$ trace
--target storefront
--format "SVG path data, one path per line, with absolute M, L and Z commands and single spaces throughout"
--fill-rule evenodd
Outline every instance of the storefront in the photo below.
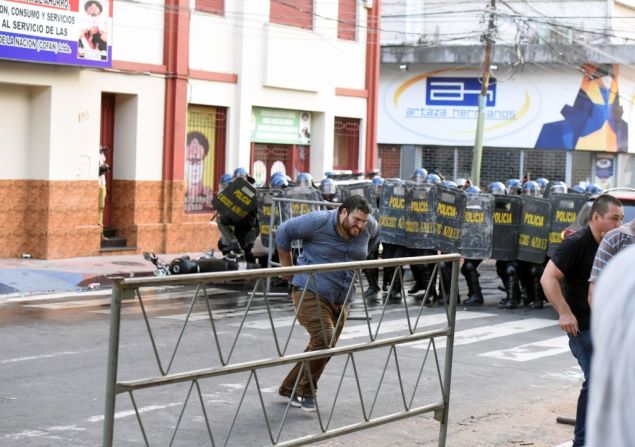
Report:
M 604 187 L 635 186 L 635 136 L 627 131 L 635 125 L 635 110 L 631 102 L 635 91 L 635 70 L 625 66 L 611 65 L 584 65 L 578 69 L 561 67 L 547 71 L 537 66 L 525 66 L 523 71 L 501 68 L 497 70 L 488 90 L 484 132 L 481 183 L 517 177 L 528 171 L 533 177 L 542 176 L 572 184 L 581 181 L 595 182 Z M 409 177 L 413 164 L 440 171 L 449 178 L 470 177 L 477 116 L 477 102 L 481 89 L 477 68 L 422 66 L 414 72 L 383 71 L 381 75 L 378 138 L 383 166 L 388 166 L 384 159 L 398 147 L 400 176 Z
M 251 173 L 259 187 L 267 184 L 272 174 L 276 172 L 281 172 L 294 179 L 302 172 L 310 172 L 311 112 L 291 110 L 253 107 L 252 112 L 251 145 Z

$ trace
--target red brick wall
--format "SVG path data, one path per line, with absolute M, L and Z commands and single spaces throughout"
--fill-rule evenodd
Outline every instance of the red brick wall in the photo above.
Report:
M 378 157 L 380 161 L 381 171 L 382 178 L 400 178 L 400 147 L 392 145 L 379 145 L 378 152 Z

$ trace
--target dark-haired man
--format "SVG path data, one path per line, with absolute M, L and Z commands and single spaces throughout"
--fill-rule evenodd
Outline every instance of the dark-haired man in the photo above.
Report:
M 570 349 L 577 360 L 584 374 L 584 379 L 578 400 L 574 433 L 573 447 L 585 446 L 585 429 L 588 388 L 592 351 L 592 345 L 590 329 L 590 316 L 591 312 L 588 300 L 589 288 L 589 279 L 599 242 L 607 232 L 621 225 L 624 215 L 622 204 L 617 198 L 609 195 L 602 195 L 596 199 L 591 208 L 591 216 L 588 226 L 569 237 L 560 245 L 548 263 L 541 278 L 541 283 L 547 298 L 559 315 L 560 326 L 568 335 Z M 561 288 L 561 281 L 564 285 L 564 297 Z
M 337 209 L 328 211 L 316 211 L 288 220 L 280 225 L 276 234 L 277 251 L 282 266 L 292 266 L 291 245 L 292 240 L 302 240 L 303 251 L 296 262 L 300 265 L 311 265 L 365 260 L 369 249 L 378 244 L 379 226 L 370 214 L 371 210 L 366 200 L 359 196 L 349 196 Z M 345 323 L 350 299 L 349 287 L 353 278 L 353 271 L 340 270 L 317 274 L 309 280 L 309 275 L 304 273 L 294 276 L 290 282 L 294 288 L 292 298 L 297 311 L 297 320 L 308 332 L 310 339 L 305 351 L 312 351 L 334 347 Z M 318 380 L 329 358 L 297 363 L 283 381 L 279 389 L 280 395 L 291 398 L 291 405 L 301 408 L 306 411 L 315 411 L 315 394 Z M 294 396 L 292 394 L 297 381 L 297 385 Z

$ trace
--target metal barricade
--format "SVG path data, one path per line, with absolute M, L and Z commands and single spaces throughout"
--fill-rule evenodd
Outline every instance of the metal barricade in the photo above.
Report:
M 157 388 L 154 398 L 166 392 L 164 387 L 187 383 L 187 392 L 169 442 L 163 438 L 159 444 L 173 444 L 183 420 L 188 402 L 193 394 L 200 400 L 202 419 L 201 430 L 212 446 L 229 444 L 230 436 L 235 434 L 238 417 L 251 383 L 256 387 L 263 422 L 260 428 L 268 433 L 268 446 L 293 446 L 304 445 L 427 413 L 434 413 L 434 418 L 440 423 L 438 445 L 444 447 L 447 433 L 460 255 L 444 255 L 304 266 L 146 278 L 117 278 L 113 281 L 103 446 L 116 444 L 114 437 L 117 396 L 124 393 L 128 394 L 144 443 L 151 445 L 134 393 Z M 273 276 L 282 276 L 309 273 L 307 288 L 319 273 L 347 270 L 353 274 L 346 298 L 349 303 L 356 294 L 355 284 L 362 284 L 362 269 L 436 263 L 435 267 L 452 262 L 451 287 L 443 312 L 432 315 L 434 322 L 422 323 L 427 308 L 422 304 L 409 304 L 405 298 L 402 302 L 404 322 L 386 319 L 388 299 L 378 310 L 378 323 L 374 326 L 368 317 L 364 324 L 350 328 L 367 335 L 367 341 L 307 352 L 289 352 L 294 328 L 298 325 L 296 309 L 287 337 L 280 341 L 282 325 L 277 325 L 272 306 L 274 301 L 266 293 L 265 280 Z M 288 420 L 289 402 L 284 410 L 265 403 L 262 383 L 269 369 L 283 365 L 314 360 L 324 358 L 342 358 L 344 367 L 329 411 L 326 405 L 317 406 L 318 431 L 282 440 L 282 433 Z M 148 312 L 144 296 L 148 288 L 177 286 L 196 286 L 181 328 L 173 328 L 178 333 L 168 364 L 162 361 Z M 122 305 L 123 300 L 136 300 L 148 334 L 158 373 L 150 377 L 123 380 L 119 378 Z M 195 306 L 203 298 L 211 329 L 219 363 L 173 373 L 176 356 Z M 244 305 L 240 324 L 231 343 L 223 342 L 216 310 L 208 296 L 209 282 L 220 280 L 255 281 L 255 285 Z M 248 377 L 234 415 L 214 415 L 222 420 L 212 425 L 201 389 L 207 379 L 247 373 Z M 254 311 L 258 290 L 263 294 L 260 313 L 266 313 L 273 340 L 274 355 L 262 358 L 238 358 L 235 362 L 237 342 L 245 333 L 245 323 L 250 311 Z M 370 381 L 357 366 L 356 360 L 363 353 L 387 348 L 388 353 L 379 383 L 372 399 L 364 399 L 364 388 Z M 338 407 L 338 398 L 342 393 L 342 384 L 347 372 L 354 377 L 360 412 L 347 411 L 347 420 L 337 427 L 332 417 Z M 389 364 L 395 367 L 397 380 L 390 392 L 401 397 L 398 411 L 378 415 L 378 397 L 383 385 L 390 382 L 385 378 Z M 421 403 L 418 391 L 426 363 L 432 356 L 436 369 L 429 373 L 438 381 L 438 400 Z M 397 355 L 403 345 L 427 342 L 421 364 L 415 368 Z M 437 338 L 445 338 L 445 356 L 442 371 L 437 353 Z M 414 374 L 410 378 L 414 383 L 411 396 L 406 395 L 406 374 Z M 220 443 L 218 431 L 214 437 L 215 427 L 229 427 Z M 367 302 L 362 299 L 361 304 L 367 316 L 372 313 Z M 419 362 L 422 358 L 413 355 L 411 361 Z M 428 326 L 440 324 L 444 327 L 433 329 Z M 401 268 L 395 268 L 395 275 L 401 275 Z M 391 312 L 402 311 L 391 305 Z M 276 430 L 273 426 L 274 420 L 279 424 Z M 252 421 L 248 429 L 256 429 Z M 222 345 L 231 347 L 223 352 Z M 429 284 L 425 296 L 431 292 Z M 400 280 L 403 295 L 404 282 Z M 394 276 L 390 287 L 396 283 Z M 135 368 L 125 368 L 128 373 Z

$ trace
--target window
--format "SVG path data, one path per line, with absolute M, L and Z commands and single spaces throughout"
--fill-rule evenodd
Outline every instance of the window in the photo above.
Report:
M 220 15 L 224 15 L 224 0 L 195 0 L 195 10 L 208 13 Z
M 226 125 L 227 109 L 222 107 L 200 106 L 191 105 L 188 107 L 185 158 L 185 172 L 184 176 L 186 188 L 185 195 L 185 213 L 211 212 L 211 200 L 213 196 L 213 192 L 218 191 L 218 182 L 224 170 L 226 137 Z
M 338 30 L 337 35 L 339 39 L 355 40 L 356 36 L 356 0 L 339 0 L 338 15 Z
M 357 169 L 359 148 L 359 141 L 360 119 L 335 117 L 334 136 L 334 160 L 333 165 L 334 169 L 340 169 L 353 170 Z
M 270 0 L 270 22 L 273 23 L 298 27 L 306 29 L 313 29 L 313 0 Z

